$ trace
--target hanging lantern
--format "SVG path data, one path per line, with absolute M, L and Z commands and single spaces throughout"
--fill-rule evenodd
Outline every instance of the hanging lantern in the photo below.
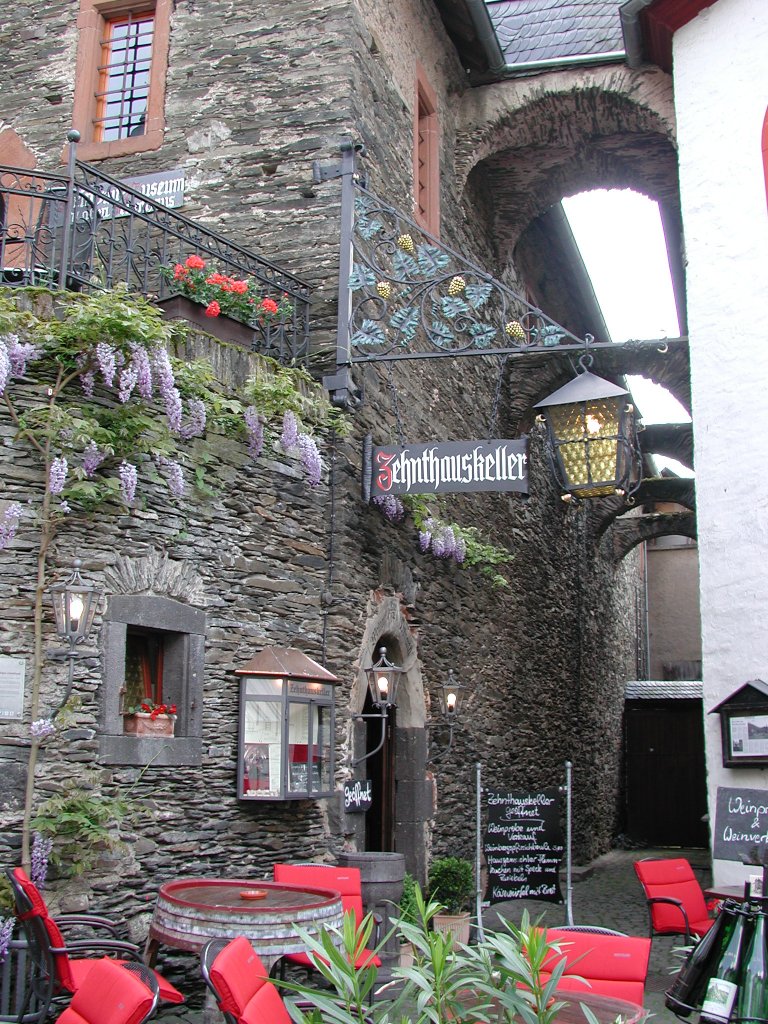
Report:
M 573 498 L 596 498 L 615 494 L 626 495 L 638 487 L 640 476 L 640 457 L 637 443 L 635 417 L 628 390 L 591 373 L 586 367 L 591 364 L 591 357 L 582 356 L 580 363 L 582 368 L 577 377 L 534 406 L 543 410 L 548 432 L 549 452 L 556 478 L 566 500 Z
M 463 685 L 456 680 L 453 669 L 449 669 L 447 678 L 443 683 L 439 695 L 442 715 L 447 721 L 452 722 L 457 721 L 460 715 L 463 692 Z

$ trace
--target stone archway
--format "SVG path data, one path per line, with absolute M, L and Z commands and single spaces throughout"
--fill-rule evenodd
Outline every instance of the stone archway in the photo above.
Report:
M 378 591 L 373 593 L 369 602 L 356 675 L 350 695 L 350 712 L 357 714 L 362 713 L 366 707 L 367 684 L 364 669 L 378 658 L 379 647 L 387 647 L 387 657 L 403 668 L 399 689 L 391 754 L 394 766 L 394 850 L 405 855 L 406 870 L 419 879 L 425 875 L 429 820 L 433 814 L 433 795 L 426 769 L 426 737 L 427 699 L 424 689 L 416 635 L 408 620 L 407 610 L 398 595 L 385 595 Z M 351 721 L 350 748 L 355 759 L 366 753 L 367 731 L 364 723 Z M 356 823 L 358 849 L 365 842 L 364 823 Z

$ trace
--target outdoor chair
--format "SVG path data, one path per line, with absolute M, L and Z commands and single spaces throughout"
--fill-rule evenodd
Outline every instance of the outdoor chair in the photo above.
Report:
M 269 974 L 261 959 L 245 936 L 240 936 L 232 940 L 225 938 L 214 938 L 207 943 L 201 953 L 201 972 L 206 985 L 213 994 L 227 1024 L 258 1024 L 266 1021 L 270 1024 L 290 1024 L 291 1018 L 275 986 L 269 979 Z
M 648 908 L 650 935 L 685 935 L 686 944 L 690 944 L 692 936 L 699 938 L 707 932 L 713 923 L 702 889 L 688 860 L 682 858 L 638 860 L 634 864 L 635 872 L 643 888 Z
M 121 964 L 106 957 L 94 962 L 85 981 L 74 995 L 70 1004 L 58 1017 L 58 1024 L 142 1024 L 154 1014 L 159 998 L 158 984 L 153 972 L 143 964 L 131 963 Z
M 364 916 L 361 875 L 358 868 L 316 864 L 302 864 L 298 865 L 277 863 L 273 866 L 274 882 L 322 888 L 339 892 L 345 914 L 351 912 L 354 918 L 355 928 L 359 926 Z M 308 971 L 313 971 L 313 964 L 306 953 L 290 953 L 282 958 L 280 964 L 281 977 L 283 975 L 285 962 L 302 967 Z M 377 954 L 368 948 L 364 948 L 357 953 L 355 966 L 358 970 L 371 965 L 381 967 L 381 960 Z M 376 918 L 373 936 L 374 946 L 378 940 L 378 921 Z
M 16 915 L 21 924 L 28 942 L 30 956 L 35 960 L 35 971 L 37 979 L 38 998 L 48 993 L 48 998 L 76 994 L 83 985 L 90 970 L 106 953 L 118 956 L 114 962 L 121 964 L 127 961 L 141 963 L 141 953 L 137 945 L 114 938 L 92 935 L 87 938 L 66 939 L 59 925 L 66 927 L 73 925 L 105 929 L 114 936 L 115 924 L 105 918 L 87 915 L 63 915 L 55 920 L 50 915 L 46 904 L 39 890 L 22 869 L 17 867 L 6 871 L 11 884 L 15 902 Z M 159 997 L 161 1001 L 177 1004 L 185 1001 L 184 996 L 157 972 L 153 972 L 159 985 Z
M 550 954 L 545 965 L 545 982 L 555 966 L 565 959 L 565 971 L 558 984 L 558 991 L 590 993 L 622 1000 L 643 1007 L 651 946 L 651 938 L 629 936 L 607 929 L 585 926 L 546 929 L 547 942 L 558 942 L 562 952 Z

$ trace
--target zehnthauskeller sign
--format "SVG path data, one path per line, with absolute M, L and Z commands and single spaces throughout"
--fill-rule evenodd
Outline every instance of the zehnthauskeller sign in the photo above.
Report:
M 364 474 L 363 491 L 366 498 L 389 495 L 459 492 L 502 491 L 528 493 L 527 437 L 512 440 L 505 439 L 445 442 L 422 444 L 375 446 L 368 444 L 364 454 Z

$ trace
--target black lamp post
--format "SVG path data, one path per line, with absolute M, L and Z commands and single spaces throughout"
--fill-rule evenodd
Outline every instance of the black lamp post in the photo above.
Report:
M 52 652 L 55 658 L 66 658 L 68 662 L 68 682 L 64 697 L 50 718 L 55 718 L 69 699 L 73 685 L 73 672 L 74 660 L 82 654 L 77 648 L 89 639 L 94 617 L 101 597 L 101 592 L 95 584 L 83 580 L 80 572 L 81 560 L 76 558 L 73 562 L 72 573 L 65 582 L 53 585 L 50 589 L 54 610 L 57 635 L 68 643 L 68 647 L 62 651 Z
M 590 372 L 591 356 L 586 355 L 579 360 L 581 369 L 577 377 L 533 407 L 542 409 L 547 427 L 549 456 L 564 500 L 576 498 L 596 498 L 615 494 L 628 495 L 639 486 L 641 465 L 633 404 L 628 401 L 629 391 Z
M 386 647 L 379 648 L 379 660 L 366 669 L 367 683 L 372 704 L 379 711 L 368 714 L 353 714 L 352 718 L 358 720 L 376 718 L 381 719 L 381 737 L 376 747 L 351 763 L 353 767 L 363 762 L 378 752 L 384 746 L 389 710 L 395 708 L 398 687 L 403 671 L 402 667 L 395 664 L 388 660 Z

